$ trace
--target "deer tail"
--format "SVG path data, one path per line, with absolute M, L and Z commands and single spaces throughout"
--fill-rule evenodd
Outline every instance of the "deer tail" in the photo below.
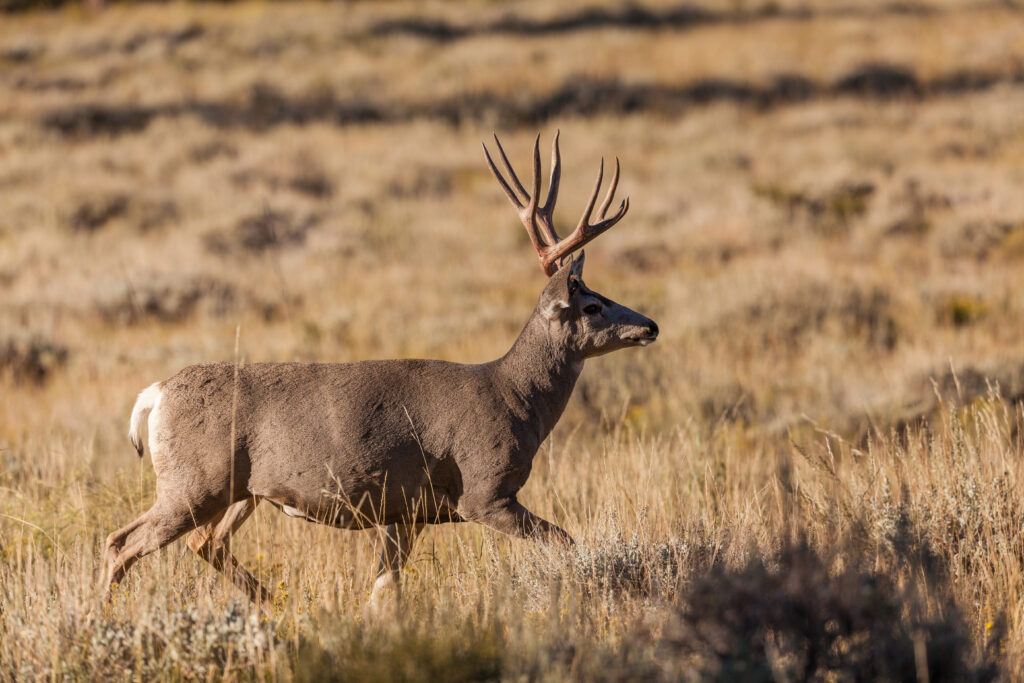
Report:
M 149 415 L 159 402 L 161 395 L 159 383 L 154 383 L 140 393 L 133 408 L 130 420 L 129 437 L 140 458 L 144 455 L 144 437 L 148 435 L 148 428 L 144 436 L 143 429 L 147 426 Z

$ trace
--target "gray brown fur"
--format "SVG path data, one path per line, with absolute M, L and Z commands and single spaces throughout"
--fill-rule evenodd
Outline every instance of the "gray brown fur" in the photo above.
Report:
M 229 537 L 263 499 L 290 515 L 341 528 L 383 528 L 384 545 L 377 588 L 394 581 L 423 524 L 474 521 L 512 536 L 573 542 L 565 531 L 527 511 L 516 498 L 529 476 L 534 456 L 561 416 L 587 358 L 628 346 L 645 345 L 657 337 L 657 327 L 651 320 L 588 289 L 582 281 L 583 253 L 550 278 L 523 330 L 508 352 L 493 362 L 471 365 L 431 360 L 389 360 L 348 363 L 204 364 L 190 366 L 141 394 L 132 416 L 131 441 L 142 454 L 142 425 L 148 425 L 148 440 L 156 476 L 156 499 L 150 511 L 107 539 L 108 586 L 120 581 L 133 561 L 191 531 L 188 546 L 227 575 L 256 601 L 269 595 L 229 552 Z

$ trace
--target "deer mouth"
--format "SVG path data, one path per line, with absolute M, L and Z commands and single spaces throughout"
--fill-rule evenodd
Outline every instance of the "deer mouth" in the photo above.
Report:
M 648 331 L 646 330 L 638 334 L 628 336 L 624 338 L 624 341 L 634 345 L 642 346 L 646 346 L 656 341 L 658 335 L 658 331 Z

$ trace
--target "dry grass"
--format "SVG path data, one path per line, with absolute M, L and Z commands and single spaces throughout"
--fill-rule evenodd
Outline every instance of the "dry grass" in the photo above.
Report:
M 1024 382 L 1024 89 L 1024 23 L 1012 3 L 897 4 L 863 2 L 648 4 L 609 8 L 583 3 L 379 3 L 116 6 L 96 16 L 74 8 L 5 17 L 0 26 L 0 634 L 0 678 L 59 677 L 469 679 L 904 679 L 961 680 L 1024 676 L 1020 499 Z M 370 536 L 314 527 L 260 508 L 235 543 L 239 557 L 280 590 L 272 620 L 261 619 L 180 543 L 144 560 L 96 626 L 84 624 L 97 595 L 103 537 L 149 506 L 153 475 L 124 439 L 128 411 L 138 390 L 191 362 L 232 358 L 237 326 L 244 360 L 342 360 L 410 355 L 483 362 L 506 350 L 543 285 L 526 239 L 482 162 L 478 144 L 496 126 L 520 165 L 536 131 L 561 129 L 566 166 L 560 221 L 574 221 L 601 154 L 618 154 L 633 209 L 623 225 L 588 247 L 588 284 L 659 320 L 659 344 L 590 361 L 567 414 L 539 455 L 523 501 L 581 540 L 568 556 L 513 542 L 471 526 L 433 528 L 416 546 L 400 616 L 392 626 L 364 620 L 361 611 L 376 565 Z

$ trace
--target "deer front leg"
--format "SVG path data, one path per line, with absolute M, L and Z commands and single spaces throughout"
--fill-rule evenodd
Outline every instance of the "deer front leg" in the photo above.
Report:
M 519 538 L 574 545 L 574 541 L 568 533 L 556 525 L 541 518 L 529 511 L 513 497 L 496 501 L 490 504 L 477 507 L 471 506 L 463 513 L 470 521 L 474 521 L 507 535 Z
M 383 546 L 377 575 L 368 604 L 368 609 L 378 614 L 391 597 L 400 598 L 400 583 L 401 571 L 410 554 L 414 541 L 425 525 L 415 524 L 393 524 L 380 528 L 380 536 Z

